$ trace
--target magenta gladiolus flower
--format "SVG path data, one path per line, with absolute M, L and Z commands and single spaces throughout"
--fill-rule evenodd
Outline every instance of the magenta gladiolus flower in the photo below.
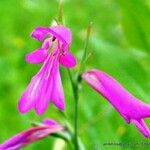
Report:
M 76 64 L 76 60 L 73 55 L 69 52 L 69 46 L 71 42 L 71 33 L 69 29 L 61 25 L 57 25 L 59 26 L 43 27 L 37 27 L 32 33 L 32 37 L 37 39 L 40 41 L 44 41 L 41 48 L 39 48 L 32 52 L 26 55 L 26 61 L 30 63 L 36 63 L 34 64 L 43 63 L 43 65 L 39 71 L 32 79 L 27 88 L 23 93 L 20 99 L 19 104 L 19 109 L 21 113 L 24 113 L 28 111 L 32 108 L 34 108 L 37 114 L 41 115 L 45 111 L 48 106 L 48 104 L 50 101 L 54 103 L 60 110 L 64 110 L 65 106 L 64 98 L 64 94 L 61 81 L 59 69 L 59 64 L 61 64 L 66 67 L 69 68 L 74 67 Z M 47 36 L 51 36 L 45 39 L 43 39 Z
M 47 120 L 43 122 L 45 123 L 40 126 L 34 127 L 24 131 L 12 137 L 6 141 L 2 144 L 0 146 L 0 150 L 17 150 L 24 146 L 25 146 L 36 141 L 48 136 L 50 134 L 58 132 L 64 129 L 63 128 L 63 127 L 56 122 L 50 119 L 45 119 Z
M 116 81 L 116 80 L 106 73 L 98 70 L 90 70 L 86 72 L 82 75 L 82 78 L 99 93 L 109 101 L 113 106 L 120 114 L 125 120 L 127 123 L 131 123 L 130 122 L 136 125 L 136 126 L 142 134 L 146 137 L 150 138 L 150 131 L 145 122 L 144 123 L 144 118 L 150 117 L 150 105 L 147 104 L 135 97 L 131 94 Z

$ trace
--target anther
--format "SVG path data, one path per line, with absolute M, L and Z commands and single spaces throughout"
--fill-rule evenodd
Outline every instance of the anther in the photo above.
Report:
M 52 41 L 53 43 L 56 39 L 56 37 L 53 36 Z

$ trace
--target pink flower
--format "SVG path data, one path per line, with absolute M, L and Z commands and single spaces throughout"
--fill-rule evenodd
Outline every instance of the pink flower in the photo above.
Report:
M 64 95 L 63 89 L 60 76 L 59 68 L 59 64 L 61 64 L 66 67 L 69 68 L 74 67 L 76 64 L 76 60 L 73 55 L 69 52 L 69 46 L 71 42 L 71 31 L 67 28 L 61 25 L 57 26 L 45 27 L 37 27 L 32 33 L 32 37 L 37 39 L 40 41 L 44 41 L 41 48 L 39 48 L 32 52 L 26 55 L 26 61 L 30 63 L 36 63 L 34 64 L 43 63 L 43 65 L 39 71 L 32 79 L 25 91 L 23 93 L 20 99 L 19 104 L 19 109 L 21 113 L 23 113 L 27 112 L 32 108 L 34 108 L 37 114 L 41 114 L 44 113 L 50 101 L 54 103 L 60 110 L 64 110 L 65 106 Z M 47 36 L 51 36 L 49 38 L 43 39 Z
M 146 104 L 131 94 L 125 89 L 113 78 L 109 75 L 104 72 L 97 70 L 90 70 L 86 72 L 82 75 L 82 78 L 99 93 L 109 101 L 113 106 L 120 114 L 125 120 L 127 123 L 131 123 L 130 122 L 136 125 L 136 126 L 142 134 L 146 137 L 150 138 L 150 131 L 145 122 L 144 123 L 144 118 L 150 117 L 150 105 Z
M 34 127 L 24 131 L 12 137 L 6 141 L 2 144 L 0 146 L 0 150 L 16 150 L 21 148 L 22 147 L 34 142 L 43 138 L 49 135 L 50 134 L 58 132 L 64 129 L 63 128 L 62 126 L 61 126 L 56 122 L 50 119 L 46 119 L 46 123 L 44 120 L 44 124 L 43 124 L 40 126 Z

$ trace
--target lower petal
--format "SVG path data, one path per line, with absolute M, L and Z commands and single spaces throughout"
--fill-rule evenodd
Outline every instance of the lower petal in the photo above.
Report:
M 35 110 L 39 115 L 43 114 L 48 106 L 49 102 L 51 99 L 52 92 L 54 88 L 54 82 L 55 74 L 57 73 L 55 73 L 58 67 L 58 62 L 57 57 L 55 57 L 52 55 L 51 55 L 48 62 L 48 66 L 43 77 L 42 78 L 43 85 L 40 87 L 39 96 L 35 103 Z
M 37 75 L 35 75 L 32 79 L 27 88 L 22 95 L 19 101 L 18 106 L 19 110 L 21 113 L 25 113 L 29 111 L 33 106 L 35 102 L 39 95 L 38 94 L 38 90 L 41 83 L 40 83 L 41 81 L 39 80 L 41 80 L 39 76 Z
M 28 63 L 31 63 L 36 64 L 44 62 L 44 61 L 48 55 L 46 50 L 40 49 L 38 49 L 26 55 L 26 58 L 25 58 Z
M 65 53 L 60 55 L 59 59 L 59 63 L 68 68 L 71 68 L 75 66 L 76 64 L 76 60 L 74 56 L 67 50 L 66 49 Z
M 26 89 L 23 93 L 20 99 L 18 104 L 19 110 L 22 113 L 24 113 L 30 110 L 35 104 L 41 95 L 41 92 L 45 83 L 44 78 L 45 72 L 46 74 L 49 66 L 48 65 L 49 58 L 48 58 L 43 65 L 39 72 L 34 76 Z
M 59 69 L 58 67 L 54 77 L 52 78 L 54 78 L 53 89 L 52 93 L 51 98 L 55 106 L 59 108 L 60 110 L 64 110 L 65 108 L 65 102 L 64 93 L 62 85 L 62 83 L 60 75 Z
M 38 93 L 40 93 L 38 98 L 35 103 L 34 107 L 37 114 L 39 115 L 43 114 L 46 110 L 48 106 L 51 95 L 52 88 L 53 88 L 51 80 L 47 79 L 46 78 L 44 82 L 43 80 L 43 84 L 40 88 L 40 92 Z

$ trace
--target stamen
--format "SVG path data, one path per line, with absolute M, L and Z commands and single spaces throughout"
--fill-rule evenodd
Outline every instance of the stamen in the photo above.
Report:
M 57 39 L 55 38 L 57 37 L 53 36 L 52 41 L 53 42 Z
M 56 37 L 54 37 L 50 40 L 52 40 L 52 42 L 48 50 L 49 55 L 51 52 L 56 50 L 58 46 L 58 40 L 57 42 Z

